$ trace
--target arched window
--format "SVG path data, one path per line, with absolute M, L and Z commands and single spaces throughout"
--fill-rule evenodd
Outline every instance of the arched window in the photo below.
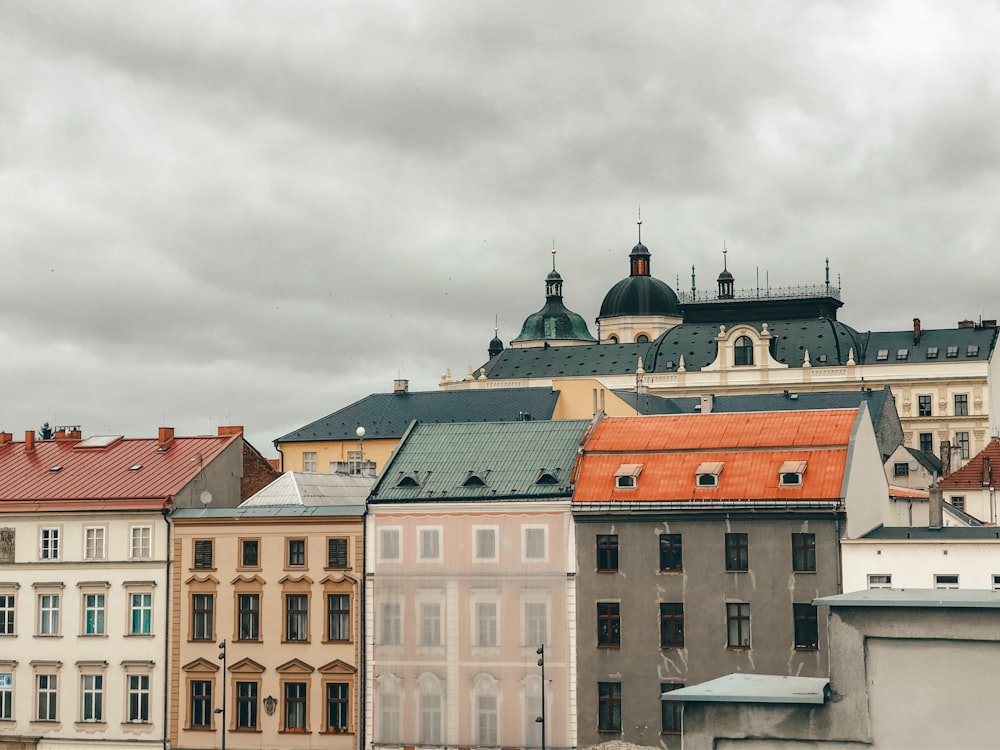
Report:
M 489 674 L 480 674 L 475 679 L 472 694 L 474 723 L 478 744 L 483 747 L 499 747 L 499 692 L 496 680 Z
M 421 744 L 440 745 L 443 737 L 443 692 L 441 682 L 437 676 L 430 673 L 424 673 L 418 678 L 419 704 L 419 735 Z
M 640 334 L 636 336 L 635 341 L 637 343 L 649 343 L 649 336 L 645 334 Z
M 734 349 L 734 364 L 737 366 L 748 366 L 754 364 L 753 351 L 753 341 L 747 336 L 741 336 L 735 340 Z
M 619 344 L 619 339 L 617 335 L 613 334 L 612 334 L 608 336 L 609 343 L 615 344 Z
M 378 719 L 376 727 L 376 740 L 384 744 L 394 744 L 399 742 L 401 738 L 401 693 L 399 681 L 394 675 L 384 675 L 376 678 L 376 715 Z

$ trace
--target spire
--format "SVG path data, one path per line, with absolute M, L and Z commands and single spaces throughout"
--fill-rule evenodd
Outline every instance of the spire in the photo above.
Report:
M 630 254 L 630 276 L 634 277 L 639 276 L 650 276 L 650 254 L 648 250 L 641 242 L 641 227 L 643 222 L 640 213 L 636 222 L 638 230 L 638 243 L 635 245 Z
M 492 359 L 504 350 L 504 345 L 498 334 L 498 314 L 495 318 L 494 338 L 489 342 L 488 353 L 489 359 Z
M 727 299 L 734 299 L 734 276 L 728 271 L 727 264 L 727 256 L 728 250 L 724 238 L 723 245 L 723 249 L 724 269 L 720 274 L 717 281 L 718 285 L 718 299 L 722 300 Z
M 553 245 L 551 250 L 552 260 L 552 271 L 546 276 L 546 299 L 557 299 L 561 300 L 562 296 L 562 279 L 557 271 L 555 262 L 556 254 L 555 242 L 553 238 Z

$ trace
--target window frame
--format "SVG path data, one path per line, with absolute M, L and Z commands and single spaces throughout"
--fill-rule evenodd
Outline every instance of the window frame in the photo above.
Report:
M 308 568 L 308 542 L 306 537 L 296 536 L 294 537 L 289 537 L 285 539 L 285 568 L 299 570 Z
M 955 436 L 955 443 L 959 451 L 959 454 L 962 459 L 969 459 L 971 454 L 970 441 L 970 433 L 967 431 L 956 431 Z
M 660 682 L 661 704 L 661 735 L 680 735 L 682 731 L 682 724 L 683 702 L 666 700 L 662 698 L 662 694 L 683 688 L 686 684 L 677 682 Z
M 814 532 L 792 532 L 791 537 L 792 561 L 792 571 L 798 573 L 815 573 L 817 569 L 816 550 L 816 536 Z
M 918 417 L 933 417 L 933 411 L 932 396 L 927 394 L 921 394 L 917 396 Z
M 818 618 L 818 610 L 810 603 L 793 603 L 793 646 L 796 651 L 817 651 L 819 647 Z
M 213 703 L 214 683 L 213 679 L 189 679 L 187 695 L 188 723 L 186 729 L 198 731 L 214 730 L 213 718 L 214 714 Z
M 61 616 L 62 594 L 61 590 L 38 590 L 37 597 L 37 624 L 36 635 L 40 637 L 60 637 L 62 633 L 61 628 Z
M 919 450 L 929 453 L 933 452 L 933 433 L 928 432 L 926 433 L 918 433 L 918 442 Z
M 680 649 L 685 647 L 684 630 L 684 602 L 659 602 L 660 639 L 660 649 Z
M 240 642 L 261 642 L 260 630 L 261 620 L 261 603 L 262 593 L 258 591 L 236 591 L 236 627 L 234 640 Z
M 751 367 L 755 365 L 754 356 L 754 343 L 750 336 L 744 334 L 736 338 L 733 343 L 733 367 Z
M 343 681 L 332 680 L 324 682 L 324 732 L 338 734 L 346 734 L 352 731 L 350 704 L 351 683 Z M 338 713 L 336 726 L 334 720 L 334 712 Z M 340 695 L 331 695 L 336 690 Z
M 909 462 L 894 462 L 893 467 L 893 474 L 894 478 L 908 478 L 910 473 L 909 470 Z
M 327 561 L 326 568 L 333 570 L 348 570 L 351 568 L 350 553 L 350 537 L 338 536 L 336 537 L 327 537 L 326 541 Z M 339 564 L 342 558 L 344 564 Z
M 351 594 L 343 592 L 326 592 L 326 641 L 342 643 L 352 641 L 351 606 Z M 346 607 L 334 607 L 334 603 L 339 604 L 346 603 Z M 342 636 L 346 628 L 346 637 L 335 637 L 335 635 Z M 337 627 L 333 627 L 335 622 L 339 623 Z
M 486 526 L 478 525 L 472 527 L 473 563 L 487 563 L 498 562 L 499 558 L 499 526 Z M 489 544 L 491 548 L 491 554 L 487 555 L 480 553 L 485 551 L 482 548 L 480 535 L 488 536 L 492 539 Z
M 261 539 L 258 537 L 247 537 L 238 539 L 239 551 L 239 559 L 237 567 L 243 570 L 261 570 Z M 253 550 L 252 555 L 247 553 Z
M 102 590 L 90 589 L 81 590 L 80 594 L 81 604 L 81 635 L 86 637 L 107 636 L 107 588 Z M 90 598 L 95 598 L 92 606 Z M 92 623 L 91 617 L 92 613 L 94 618 Z
M 968 401 L 968 393 L 959 393 L 954 395 L 953 399 L 954 407 L 954 416 L 969 416 Z
M 750 649 L 752 645 L 751 638 L 751 627 L 750 602 L 726 602 L 727 633 L 727 649 L 734 650 L 743 650 Z
M 86 561 L 101 561 L 107 559 L 107 528 L 104 526 L 86 526 L 83 531 L 84 536 L 83 543 L 83 559 Z
M 619 572 L 619 538 L 618 534 L 596 534 L 595 545 L 596 543 L 596 570 L 600 573 L 615 573 Z
M 965 512 L 965 495 L 955 495 L 949 497 L 949 503 L 955 508 L 960 511 Z
M 15 672 L 13 664 L 9 662 L 0 663 L 0 721 L 13 721 L 13 701 Z
M 80 710 L 79 719 L 80 723 L 95 724 L 104 724 L 104 713 L 105 694 L 104 687 L 104 672 L 95 670 L 87 670 L 80 673 Z
M 664 533 L 659 535 L 659 572 L 674 573 L 683 571 L 683 545 L 682 534 L 676 533 Z M 668 567 L 664 565 L 671 563 L 673 558 L 676 558 L 676 566 Z
M 192 570 L 215 570 L 214 539 L 208 538 L 197 538 L 192 540 Z
M 403 555 L 403 548 L 402 531 L 401 527 L 395 526 L 391 527 L 383 527 L 378 529 L 378 560 L 381 562 L 401 562 Z
M 443 561 L 442 526 L 418 526 L 416 530 L 416 545 L 417 559 L 419 563 L 439 563 Z
M 598 711 L 597 732 L 622 733 L 622 682 L 610 682 L 598 681 Z
M 619 601 L 600 601 L 596 603 L 597 615 L 597 649 L 621 649 L 621 606 Z
M 6 589 L 0 590 L 0 637 L 17 635 L 17 583 L 13 589 Z
M 384 646 L 402 646 L 403 602 L 399 599 L 394 597 L 385 599 L 379 602 L 378 609 L 379 620 L 378 637 L 377 644 Z
M 281 724 L 280 733 L 293 733 L 298 734 L 309 733 L 309 681 L 289 679 L 281 681 L 281 694 L 282 698 L 281 709 Z M 293 716 L 293 708 L 301 705 L 301 725 L 297 724 L 298 716 Z M 302 694 L 290 695 L 290 691 L 294 688 L 297 694 L 300 689 Z M 297 720 L 294 724 L 289 720 L 293 718 Z
M 302 456 L 302 460 L 303 472 L 317 473 L 318 469 L 318 451 L 303 451 Z
M 39 532 L 39 560 L 61 560 L 60 537 L 61 526 L 50 526 L 48 527 L 40 527 Z
M 548 526 L 544 525 L 522 525 L 522 562 L 529 563 L 544 563 L 548 561 Z M 536 535 L 540 536 L 541 554 L 534 554 L 538 551 L 532 548 L 540 542 L 532 542 L 529 537 Z
M 869 573 L 866 577 L 868 590 L 892 588 L 892 574 L 873 574 Z
M 199 591 L 190 593 L 191 623 L 189 641 L 205 642 L 215 641 L 215 593 Z
M 142 590 L 128 590 L 126 593 L 128 604 L 127 614 L 128 618 L 128 624 L 126 630 L 127 636 L 147 636 L 152 635 L 152 626 L 153 594 L 152 590 L 140 589 Z M 136 627 L 136 614 L 139 614 L 139 628 Z
M 127 671 L 125 675 L 126 679 L 126 723 L 135 724 L 150 724 L 151 689 L 151 674 L 147 671 Z
M 148 525 L 135 525 L 130 527 L 129 536 L 129 550 L 130 560 L 151 560 L 153 555 L 153 541 L 152 526 Z
M 724 537 L 725 549 L 725 572 L 749 572 L 749 532 L 726 532 Z
M 261 685 L 259 679 L 235 679 L 234 684 L 234 707 L 235 713 L 233 727 L 234 732 L 256 732 L 260 730 L 260 699 Z M 252 688 L 246 692 L 241 692 L 241 688 L 246 687 Z
M 290 591 L 282 593 L 282 599 L 284 615 L 282 638 L 282 643 L 308 643 L 310 639 L 310 619 L 309 614 L 310 596 L 308 592 L 302 591 Z
M 940 590 L 956 590 L 960 588 L 960 574 L 950 573 L 948 574 L 934 574 L 934 588 Z
M 59 676 L 53 667 L 35 672 L 34 691 L 35 704 L 33 722 L 50 723 L 59 722 Z M 43 690 L 45 699 L 43 712 Z

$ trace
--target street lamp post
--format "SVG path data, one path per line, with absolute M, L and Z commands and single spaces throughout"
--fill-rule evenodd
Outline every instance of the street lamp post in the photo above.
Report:
M 222 695 L 222 701 L 221 708 L 215 708 L 214 713 L 221 714 L 222 725 L 221 742 L 221 750 L 226 750 L 226 716 L 227 694 L 227 664 L 226 641 L 224 640 L 218 644 L 220 650 L 217 658 L 223 662 Z
M 545 683 L 544 660 L 544 643 L 535 650 L 539 657 L 537 663 L 541 670 L 541 715 L 534 720 L 541 725 L 541 750 L 545 750 Z

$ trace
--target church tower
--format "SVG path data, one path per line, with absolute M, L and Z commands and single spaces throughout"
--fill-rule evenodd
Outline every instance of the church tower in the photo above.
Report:
M 513 348 L 520 348 L 596 344 L 597 340 L 591 334 L 584 319 L 578 314 L 565 307 L 562 294 L 563 280 L 555 267 L 555 248 L 552 252 L 552 270 L 545 279 L 546 299 L 544 307 L 526 319 L 518 336 L 510 342 Z

